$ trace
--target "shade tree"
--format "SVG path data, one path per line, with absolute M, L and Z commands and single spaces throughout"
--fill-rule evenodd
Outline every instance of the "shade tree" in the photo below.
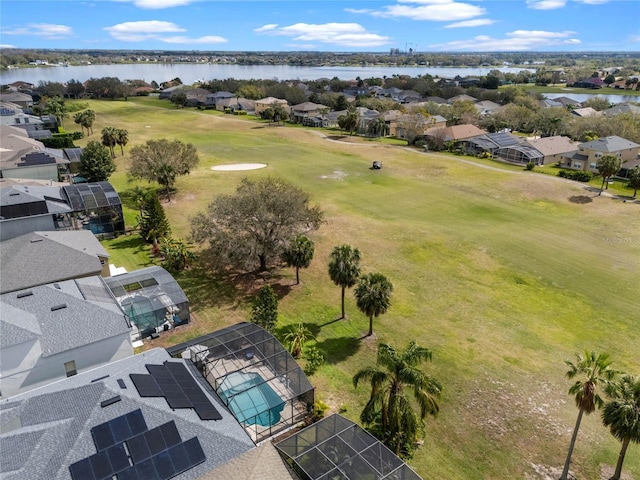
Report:
M 160 140 L 149 140 L 143 145 L 137 145 L 130 149 L 131 162 L 128 173 L 130 178 L 146 180 L 150 182 L 157 182 L 164 187 L 168 199 L 170 202 L 170 191 L 178 176 L 189 174 L 199 163 L 199 157 L 196 148 L 191 144 L 186 144 L 178 140 L 158 139 Z M 115 140 L 116 144 L 119 137 L 115 131 Z
M 258 267 L 262 271 L 267 270 L 274 260 L 280 259 L 283 252 L 290 244 L 291 238 L 318 229 L 323 222 L 323 213 L 319 207 L 310 205 L 310 197 L 308 193 L 281 178 L 268 177 L 258 180 L 242 179 L 234 194 L 219 196 L 210 203 L 205 212 L 201 212 L 191 219 L 191 238 L 197 243 L 206 244 L 221 268 L 231 268 L 244 271 L 252 270 Z
M 613 155 L 607 154 L 602 156 L 596 165 L 597 170 L 602 177 L 602 182 L 599 194 L 597 195 L 601 195 L 604 189 L 608 189 L 608 180 L 620 170 L 621 164 L 622 162 L 620 158 Z
M 87 145 L 83 148 L 80 156 L 79 169 L 79 175 L 91 182 L 96 182 L 107 181 L 111 175 L 116 170 L 116 166 L 108 149 L 100 143 L 96 141 L 89 141 Z

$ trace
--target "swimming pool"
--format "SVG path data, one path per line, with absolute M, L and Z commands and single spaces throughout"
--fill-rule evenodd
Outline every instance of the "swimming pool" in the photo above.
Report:
M 236 417 L 238 421 L 250 425 L 256 424 L 267 427 L 277 424 L 280 420 L 280 414 L 284 408 L 285 402 L 258 373 L 248 372 L 235 372 L 226 376 L 219 386 L 217 392 L 222 399 L 228 406 Z

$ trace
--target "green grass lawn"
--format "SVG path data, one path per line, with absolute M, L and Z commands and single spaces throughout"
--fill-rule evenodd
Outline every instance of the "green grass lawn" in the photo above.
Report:
M 617 368 L 640 375 L 640 329 L 638 325 L 640 273 L 640 224 L 637 204 L 595 195 L 578 182 L 570 182 L 489 161 L 471 164 L 451 155 L 430 154 L 382 142 L 335 142 L 306 129 L 270 126 L 255 121 L 191 110 L 159 107 L 153 99 L 137 98 L 124 102 L 89 102 L 97 114 L 95 132 L 108 125 L 128 129 L 130 141 L 111 181 L 124 199 L 127 223 L 137 215 L 128 193 L 136 184 L 126 181 L 127 149 L 150 138 L 176 138 L 196 144 L 202 160 L 195 172 L 179 179 L 170 204 L 163 202 L 175 237 L 189 238 L 189 218 L 206 207 L 216 195 L 232 192 L 243 177 L 281 176 L 310 193 L 313 202 L 324 209 L 327 222 L 312 236 L 317 248 L 311 267 L 300 272 L 301 284 L 296 286 L 293 269 L 274 270 L 268 280 L 280 295 L 280 329 L 302 321 L 316 336 L 315 344 L 328 359 L 311 379 L 319 398 L 355 421 L 369 394 L 365 386 L 354 389 L 350 380 L 357 370 L 374 362 L 377 342 L 388 342 L 400 349 L 413 339 L 433 350 L 433 362 L 424 367 L 445 385 L 439 417 L 427 420 L 424 444 L 409 463 L 426 479 L 511 479 L 533 474 L 532 464 L 562 467 L 577 412 L 568 393 L 564 362 L 585 349 L 610 352 Z M 252 276 L 228 279 L 198 267 L 176 276 L 190 298 L 195 322 L 150 346 L 174 344 L 248 318 L 247 300 L 266 280 Z M 327 266 L 330 249 L 345 242 L 361 249 L 364 272 L 381 272 L 395 284 L 390 311 L 374 321 L 375 338 L 362 338 L 369 320 L 357 311 L 351 290 L 347 296 L 347 319 L 335 321 L 340 312 L 340 291 L 328 278 Z M 571 465 L 580 478 L 598 478 L 600 464 L 615 465 L 620 444 L 613 439 L 595 414 L 584 418 Z M 113 263 L 130 269 L 151 264 L 147 248 L 132 234 L 105 242 Z M 263 162 L 268 168 L 246 172 L 215 172 L 213 164 Z M 623 471 L 640 480 L 639 445 L 630 445 Z M 384 161 L 383 170 L 370 170 L 372 159 Z

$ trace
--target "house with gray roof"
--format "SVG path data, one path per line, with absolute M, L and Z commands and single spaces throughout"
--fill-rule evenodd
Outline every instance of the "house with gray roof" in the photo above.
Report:
M 529 139 L 523 142 L 523 145 L 529 147 L 534 148 L 542 154 L 541 161 L 541 165 L 555 164 L 562 161 L 562 157 L 578 150 L 578 142 L 573 142 L 570 138 L 563 136 L 552 136 L 550 137 L 545 137 Z
M 266 97 L 261 99 L 254 101 L 254 109 L 256 115 L 259 115 L 264 111 L 276 105 L 286 108 L 288 104 L 287 100 L 273 97 Z
M 630 161 L 636 160 L 640 154 L 640 145 L 618 136 L 610 136 L 597 139 L 592 141 L 579 144 L 576 151 L 563 156 L 561 161 L 561 165 L 567 168 L 586 171 L 597 172 L 597 165 L 600 158 L 604 155 L 612 155 L 620 158 L 623 164 Z
M 467 153 L 474 155 L 488 153 L 492 155 L 496 153 L 499 149 L 512 146 L 518 145 L 522 142 L 520 138 L 508 132 L 498 132 L 494 133 L 490 133 L 466 139 L 461 142 L 461 144 Z
M 171 358 L 164 349 L 156 348 L 134 356 L 128 357 L 49 385 L 0 401 L 0 449 L 2 453 L 0 464 L 0 477 L 7 480 L 75 480 L 91 478 L 175 478 L 181 480 L 194 480 L 255 449 L 254 443 L 189 361 Z M 168 375 L 163 378 L 184 394 L 178 406 L 176 397 L 161 394 L 154 377 L 159 372 Z M 232 477 L 213 477 L 218 479 L 231 478 L 246 478 L 239 469 Z M 143 386 L 156 385 L 152 393 Z
M 624 102 L 626 103 L 621 103 L 614 106 L 601 112 L 602 115 L 610 117 L 625 113 L 629 113 L 635 115 L 640 115 L 640 106 L 628 103 Z
M 503 107 L 497 103 L 489 100 L 485 100 L 476 103 L 474 105 L 479 115 L 483 116 L 492 114 L 502 109 Z
M 60 187 L 55 186 L 30 185 L 13 183 L 9 184 L 0 181 L 0 241 L 2 241 L 35 231 L 42 231 L 71 228 L 71 220 L 70 216 L 72 209 L 67 202 Z
M 303 103 L 291 106 L 289 109 L 290 111 L 290 120 L 295 123 L 299 123 L 302 124 L 306 118 L 318 117 L 324 115 L 330 111 L 330 107 L 321 104 L 317 104 L 312 102 L 303 102 Z
M 48 151 L 40 141 L 30 137 L 29 132 L 16 126 L 4 126 L 0 128 L 0 166 L 0 177 L 5 178 L 18 178 L 59 181 L 62 175 L 68 171 L 69 165 L 69 160 L 64 158 L 62 152 L 58 155 L 52 151 Z M 37 130 L 41 132 L 50 132 L 46 130 Z
M 0 101 L 6 102 L 10 102 L 18 105 L 23 108 L 27 108 L 32 107 L 34 103 L 31 95 L 25 93 L 14 91 L 0 93 Z
M 36 231 L 0 242 L 0 263 L 2 267 L 2 273 L 0 277 L 0 293 L 6 293 L 45 284 L 96 275 L 109 276 L 109 255 L 97 239 L 94 234 L 87 230 L 76 231 Z
M 33 287 L 0 295 L 0 324 L 2 332 L 0 339 L 0 355 L 3 360 L 0 366 L 0 392 L 3 397 L 12 396 L 108 363 L 133 355 L 129 321 L 109 292 L 99 276 L 95 276 Z

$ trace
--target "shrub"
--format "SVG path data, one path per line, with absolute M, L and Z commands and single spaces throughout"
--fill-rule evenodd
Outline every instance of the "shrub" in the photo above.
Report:
M 306 363 L 304 371 L 307 375 L 313 375 L 317 370 L 320 366 L 324 364 L 325 360 L 324 356 L 318 348 L 314 347 L 311 347 L 307 349 L 305 356 L 306 358 Z
M 592 172 L 586 171 L 562 170 L 558 174 L 558 176 L 565 178 L 582 182 L 589 182 L 594 176 Z
M 311 413 L 312 421 L 315 422 L 323 418 L 330 407 L 325 403 L 320 400 L 316 400 L 313 405 Z
M 526 170 L 531 171 L 535 168 L 535 163 L 533 162 L 528 162 L 525 167 Z
M 75 147 L 73 140 L 74 140 L 73 135 L 67 134 L 53 134 L 52 138 L 44 138 L 40 140 L 45 147 L 58 149 L 71 148 Z

